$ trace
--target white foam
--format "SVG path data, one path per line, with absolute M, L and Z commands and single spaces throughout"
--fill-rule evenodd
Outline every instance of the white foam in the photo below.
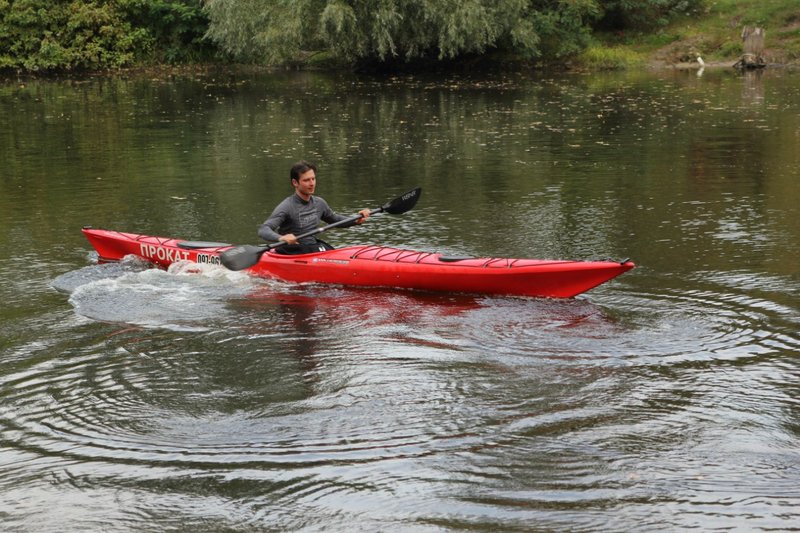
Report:
M 243 296 L 251 290 L 255 281 L 247 274 L 230 271 L 220 266 L 183 261 L 174 264 L 166 271 L 160 269 L 118 264 L 116 268 L 105 265 L 96 265 L 66 274 L 54 282 L 54 286 L 71 293 L 69 301 L 77 313 L 93 320 L 124 323 L 150 327 L 161 327 L 180 330 L 205 331 L 218 319 L 229 314 L 226 303 L 229 299 Z

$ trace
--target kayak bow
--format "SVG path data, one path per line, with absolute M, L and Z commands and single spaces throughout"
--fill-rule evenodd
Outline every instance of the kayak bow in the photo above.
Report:
M 309 282 L 354 286 L 399 288 L 443 292 L 456 292 L 562 298 L 574 297 L 622 274 L 636 266 L 631 262 L 517 259 L 444 257 L 440 254 L 373 245 L 363 245 L 301 255 L 283 255 L 270 251 L 262 254 L 257 263 L 244 271 L 256 276 L 300 283 Z M 82 231 L 103 261 L 117 261 L 128 255 L 136 256 L 165 268 L 179 260 L 199 263 L 220 264 L 220 254 L 234 247 L 227 243 L 188 241 L 85 227 Z

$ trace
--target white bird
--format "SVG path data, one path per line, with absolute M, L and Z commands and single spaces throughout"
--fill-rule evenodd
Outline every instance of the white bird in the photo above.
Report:
M 703 60 L 699 55 L 697 58 L 697 60 L 701 67 L 703 67 L 705 66 L 705 62 Z

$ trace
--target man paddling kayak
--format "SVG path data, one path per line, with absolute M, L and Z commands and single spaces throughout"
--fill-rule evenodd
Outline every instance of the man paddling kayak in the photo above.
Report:
M 285 199 L 275 208 L 270 216 L 260 227 L 258 231 L 259 237 L 269 242 L 283 241 L 288 244 L 275 249 L 276 252 L 284 254 L 302 254 L 333 249 L 330 245 L 312 236 L 299 239 L 295 236 L 314 231 L 322 220 L 329 224 L 344 220 L 348 217 L 335 213 L 323 198 L 314 195 L 316 184 L 316 165 L 305 161 L 299 161 L 290 169 L 290 181 L 296 192 Z M 345 224 L 339 227 L 347 227 L 364 222 L 370 215 L 370 209 L 362 209 L 359 213 L 362 217 L 349 224 Z

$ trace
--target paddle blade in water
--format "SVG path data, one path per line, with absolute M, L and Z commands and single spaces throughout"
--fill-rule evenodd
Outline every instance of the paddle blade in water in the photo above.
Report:
M 248 268 L 256 264 L 259 260 L 262 254 L 269 250 L 269 246 L 243 245 L 231 248 L 220 254 L 220 260 L 223 265 L 230 270 L 237 271 Z

